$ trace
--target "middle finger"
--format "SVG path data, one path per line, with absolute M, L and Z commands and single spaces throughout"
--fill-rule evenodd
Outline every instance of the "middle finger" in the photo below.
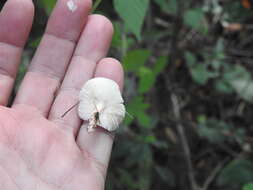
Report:
M 79 92 L 84 83 L 88 80 L 93 77 L 94 71 L 99 60 L 105 57 L 109 48 L 112 36 L 113 31 L 113 27 L 110 21 L 106 17 L 99 15 L 90 15 L 85 28 L 80 39 L 67 72 L 63 81 L 61 87 L 57 96 L 50 110 L 49 119 L 54 121 L 60 125 L 58 126 L 64 127 L 68 129 L 75 134 L 76 134 L 81 124 L 80 120 L 77 113 L 77 106 L 67 114 L 63 117 L 61 117 L 66 111 L 78 102 Z
M 45 33 L 38 48 L 22 83 L 16 98 L 14 102 L 14 106 L 23 105 L 27 105 L 36 108 L 46 117 L 54 99 L 55 94 L 64 76 L 77 42 L 86 22 L 91 6 L 91 0 L 58 0 L 56 5 L 49 19 Z M 76 5 L 77 9 L 73 12 L 68 6 L 68 2 L 72 2 Z

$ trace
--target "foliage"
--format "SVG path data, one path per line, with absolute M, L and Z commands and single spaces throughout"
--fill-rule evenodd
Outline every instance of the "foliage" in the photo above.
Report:
M 106 15 L 112 20 L 115 30 L 109 55 L 118 58 L 122 63 L 126 73 L 124 94 L 129 115 L 126 118 L 122 128 L 118 131 L 106 185 L 107 190 L 123 189 L 132 190 L 167 189 L 194 190 L 190 184 L 190 180 L 195 180 L 197 187 L 202 190 L 212 189 L 219 190 L 253 190 L 252 137 L 253 132 L 252 107 L 253 96 L 252 61 L 252 21 L 253 11 L 243 8 L 239 0 L 235 1 L 173 0 L 114 0 L 106 1 L 96 0 L 94 8 L 95 12 Z M 23 58 L 23 63 L 18 76 L 20 82 L 33 52 L 41 39 L 41 35 L 36 32 L 30 39 Z M 35 2 L 37 9 L 42 12 L 36 18 L 49 16 L 57 0 L 42 0 Z M 175 119 L 175 108 L 170 99 L 172 94 L 179 98 L 180 121 Z M 35 22 L 34 27 L 40 31 L 44 29 L 45 23 Z M 189 164 L 189 156 L 185 151 L 185 140 L 190 149 L 191 158 Z M 194 178 L 189 180 L 190 166 L 194 169 Z M 185 137 L 181 135 L 182 131 L 178 130 L 179 125 L 183 126 Z M 219 166 L 216 174 L 212 177 L 215 166 Z M 212 179 L 209 185 L 208 179 Z
M 218 182 L 219 185 L 227 185 L 232 187 L 235 186 L 239 189 L 240 185 L 248 183 L 253 181 L 253 172 L 252 174 L 253 167 L 253 163 L 247 160 L 234 160 L 226 166 L 220 174 L 220 175 L 217 182 Z
M 139 40 L 141 39 L 141 30 L 144 20 L 148 8 L 149 2 L 149 0 L 137 0 L 139 1 L 133 0 L 127 0 L 129 1 L 121 0 L 114 0 L 114 5 L 115 9 L 120 16 L 123 20 L 127 29 L 134 33 Z
M 252 184 L 247 184 L 243 186 L 243 190 L 253 190 L 253 184 L 251 183 Z

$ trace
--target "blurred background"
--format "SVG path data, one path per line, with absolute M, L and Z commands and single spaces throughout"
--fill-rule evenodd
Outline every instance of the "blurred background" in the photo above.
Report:
M 94 2 L 93 12 L 105 15 L 113 22 L 115 30 L 109 55 L 121 60 L 125 70 L 125 88 L 124 95 L 127 107 L 128 115 L 122 127 L 118 132 L 113 150 L 106 186 L 106 190 L 159 190 L 163 189 L 174 190 L 253 190 L 253 75 L 253 1 L 249 0 L 98 0 Z M 16 86 L 16 90 L 44 31 L 48 17 L 54 6 L 56 0 L 35 0 L 36 10 L 36 16 L 31 35 L 24 52 Z M 4 4 L 5 0 L 0 0 L 0 6 Z

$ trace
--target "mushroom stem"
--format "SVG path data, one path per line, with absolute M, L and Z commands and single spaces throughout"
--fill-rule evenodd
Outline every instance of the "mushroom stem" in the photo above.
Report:
M 92 115 L 92 117 L 88 120 L 89 122 L 87 129 L 88 133 L 93 132 L 95 127 L 97 126 L 97 121 L 96 117 L 97 111 L 95 111 Z

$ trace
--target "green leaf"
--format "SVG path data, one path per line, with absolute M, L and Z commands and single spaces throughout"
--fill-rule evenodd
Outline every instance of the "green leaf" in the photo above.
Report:
M 96 0 L 92 8 L 92 11 L 90 12 L 95 12 L 97 8 L 98 8 L 102 1 L 103 0 Z
M 123 64 L 124 69 L 127 71 L 134 72 L 138 72 L 141 66 L 143 66 L 146 62 L 150 56 L 151 54 L 151 52 L 147 50 L 143 49 L 136 49 L 138 50 L 129 51 L 125 57 L 124 57 L 122 62 Z
M 154 66 L 153 71 L 155 75 L 158 75 L 159 74 L 165 69 L 168 58 L 167 56 L 160 56 L 157 60 Z
M 217 181 L 219 185 L 224 185 L 239 186 L 244 184 L 249 183 L 253 181 L 253 163 L 247 160 L 241 159 L 239 160 L 235 160 L 231 162 L 223 169 L 218 177 L 218 181 Z
M 217 90 L 222 93 L 229 94 L 234 92 L 234 90 L 229 83 L 228 84 L 225 80 L 221 79 L 222 80 L 218 80 L 215 82 L 215 86 L 216 90 Z
M 146 112 L 140 112 L 136 115 L 138 116 L 138 121 L 140 125 L 146 128 L 150 128 L 152 127 L 151 118 Z
M 237 78 L 246 80 L 250 79 L 250 74 L 243 66 L 239 65 L 235 65 L 234 67 L 230 67 L 225 71 L 224 75 L 224 79 L 229 82 L 229 81 L 237 79 Z
M 240 97 L 245 100 L 249 102 L 253 102 L 253 82 L 252 80 L 238 79 L 234 79 L 236 80 L 231 80 L 230 82 L 231 86 L 232 86 Z
M 112 44 L 111 42 L 112 47 L 119 48 L 121 47 L 122 43 L 121 35 L 121 31 L 119 23 L 115 22 L 113 23 L 114 29 L 114 31 L 112 39 Z
M 222 143 L 225 139 L 225 137 L 221 134 L 219 129 L 214 128 L 210 128 L 206 126 L 202 125 L 200 125 L 198 129 L 199 135 L 200 137 L 204 137 L 208 139 L 210 142 L 215 143 Z
M 155 170 L 161 179 L 163 181 L 169 185 L 169 186 L 174 187 L 175 185 L 175 176 L 173 172 L 168 168 L 160 167 L 161 166 L 157 166 L 156 165 Z
M 187 62 L 187 65 L 191 67 L 195 65 L 197 62 L 197 60 L 195 56 L 193 56 L 195 55 L 190 52 L 186 52 L 185 54 L 185 58 Z
M 243 190 L 253 190 L 253 183 L 249 183 L 251 184 L 247 184 L 243 186 Z
M 149 68 L 144 66 L 140 67 L 138 75 L 140 79 L 139 83 L 139 87 L 138 89 L 139 93 L 143 93 L 142 94 L 147 92 L 154 86 L 156 79 L 157 75 L 161 72 L 162 72 L 166 65 L 167 57 L 165 56 L 160 56 L 154 66 L 152 70 Z
M 251 102 L 253 102 L 253 81 L 251 77 L 249 72 L 242 66 L 238 65 L 235 66 L 230 68 L 226 70 L 223 77 L 226 82 L 235 90 L 240 97 L 246 101 Z
M 155 82 L 156 77 L 152 71 L 152 70 L 146 67 L 141 67 L 139 72 L 139 76 L 140 78 L 138 91 L 141 93 L 145 93 L 150 90 L 153 86 Z
M 196 64 L 196 65 L 190 68 L 191 75 L 194 81 L 199 84 L 202 85 L 206 84 L 210 78 L 213 78 L 217 76 L 217 74 L 208 70 L 206 65 L 204 64 Z
M 41 0 L 41 2 L 47 13 L 47 15 L 51 15 L 50 14 L 52 11 L 55 5 L 57 0 Z
M 221 60 L 225 58 L 225 48 L 224 41 L 222 38 L 218 40 L 214 49 L 214 57 L 219 60 Z
M 128 151 L 127 160 L 127 162 L 126 160 L 128 166 L 131 166 L 137 163 L 142 163 L 146 161 L 149 162 L 151 157 L 152 159 L 151 151 L 148 144 L 140 143 L 135 143 L 133 147 L 132 145 Z
M 119 174 L 118 178 L 119 178 L 122 183 L 123 184 L 128 186 L 126 187 L 129 187 L 131 189 L 136 189 L 138 187 L 136 183 L 136 181 L 133 177 L 129 172 L 120 168 L 118 168 L 117 171 Z
M 231 130 L 232 126 L 231 126 L 226 123 L 225 122 L 214 119 L 206 119 L 205 116 L 200 116 L 197 118 L 199 124 L 197 129 L 200 136 L 203 137 L 207 139 L 212 143 L 221 143 L 226 140 L 227 140 L 228 137 L 223 134 L 230 130 Z
M 209 79 L 214 78 L 218 76 L 218 72 L 213 71 L 209 71 L 208 68 L 208 64 L 204 63 L 198 63 L 196 58 L 195 55 L 190 52 L 186 52 L 185 54 L 185 58 L 187 62 L 188 67 L 193 80 L 197 83 L 201 85 L 203 85 L 207 83 Z
M 116 11 L 123 20 L 124 21 L 126 26 L 130 31 L 134 33 L 138 40 L 142 39 L 141 38 L 141 31 L 146 13 L 149 6 L 149 0 L 114 0 L 113 2 Z
M 137 118 L 138 123 L 142 126 L 148 128 L 152 127 L 151 118 L 146 112 L 150 105 L 144 102 L 143 97 L 141 96 L 136 96 L 127 106 L 127 110 L 136 120 Z M 128 117 L 125 120 L 126 125 L 129 125 L 131 123 L 133 119 Z
M 197 120 L 199 124 L 203 124 L 204 125 L 206 123 L 207 119 L 205 115 L 198 115 Z
M 203 25 L 205 20 L 203 19 L 205 19 L 205 15 L 202 9 L 197 8 L 195 9 L 191 9 L 187 11 L 184 15 L 184 23 L 189 26 L 196 30 L 204 32 L 205 26 Z
M 156 142 L 157 140 L 157 138 L 153 135 L 149 135 L 144 137 L 144 142 L 147 143 L 152 144 Z

